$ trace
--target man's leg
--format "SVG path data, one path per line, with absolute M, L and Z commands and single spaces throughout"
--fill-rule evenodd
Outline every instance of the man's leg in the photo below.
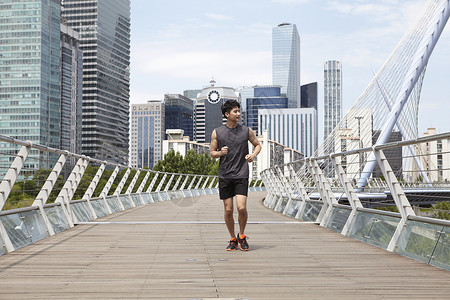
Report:
M 230 234 L 231 238 L 236 238 L 234 226 L 235 228 L 233 213 L 233 198 L 228 198 L 223 200 L 222 200 L 224 204 L 224 219 L 228 230 Z
M 247 200 L 247 196 L 238 194 L 237 196 L 236 194 L 236 202 L 238 213 L 238 217 L 239 227 L 240 229 L 239 234 L 244 234 L 245 228 L 247 223 L 248 215 L 247 209 L 246 206 Z

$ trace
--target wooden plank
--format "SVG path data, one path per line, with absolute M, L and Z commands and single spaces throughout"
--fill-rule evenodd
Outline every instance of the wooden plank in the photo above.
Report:
M 251 252 L 225 251 L 229 237 L 223 221 L 223 206 L 217 195 L 212 195 L 158 203 L 132 209 L 96 220 L 106 223 L 81 225 L 9 254 L 0 257 L 0 299 L 203 299 L 212 298 L 249 299 L 407 299 L 447 299 L 450 292 L 450 273 L 446 271 L 348 238 L 314 224 L 292 223 L 292 219 L 267 209 L 261 203 L 265 193 L 252 193 L 249 199 L 249 221 L 267 221 L 279 223 L 248 224 L 247 231 Z M 196 224 L 192 222 L 212 222 L 208 224 Z M 166 224 L 156 221 L 171 222 Z

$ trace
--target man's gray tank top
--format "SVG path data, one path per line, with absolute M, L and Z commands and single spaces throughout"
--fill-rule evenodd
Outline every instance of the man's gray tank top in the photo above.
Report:
M 218 142 L 218 150 L 225 146 L 228 146 L 228 154 L 220 157 L 219 168 L 219 178 L 249 178 L 249 167 L 245 157 L 249 152 L 248 144 L 249 136 L 249 127 L 238 124 L 236 128 L 229 128 L 224 125 L 215 129 Z

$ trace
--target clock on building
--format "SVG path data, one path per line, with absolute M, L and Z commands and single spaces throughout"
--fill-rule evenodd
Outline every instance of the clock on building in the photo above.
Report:
M 207 97 L 208 101 L 212 104 L 215 104 L 219 102 L 220 100 L 220 94 L 217 90 L 213 90 L 209 92 Z

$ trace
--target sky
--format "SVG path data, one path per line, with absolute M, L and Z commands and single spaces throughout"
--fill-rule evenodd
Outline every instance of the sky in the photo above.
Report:
M 213 76 L 217 86 L 239 87 L 272 84 L 272 28 L 283 22 L 296 24 L 300 36 L 301 74 L 301 85 L 318 81 L 319 131 L 323 131 L 323 65 L 326 60 L 339 60 L 343 65 L 343 96 L 344 114 L 357 100 L 369 83 L 374 75 L 381 67 L 419 13 L 426 0 L 383 0 L 379 1 L 359 0 L 334 1 L 312 0 L 230 0 L 226 1 L 210 0 L 131 0 L 131 103 L 145 103 L 149 100 L 163 99 L 165 93 L 181 94 L 187 89 L 202 89 L 208 85 Z M 435 127 L 438 133 L 450 131 L 450 94 L 448 88 L 450 81 L 450 26 L 448 23 L 429 61 L 424 80 L 419 108 L 419 136 L 430 127 Z

